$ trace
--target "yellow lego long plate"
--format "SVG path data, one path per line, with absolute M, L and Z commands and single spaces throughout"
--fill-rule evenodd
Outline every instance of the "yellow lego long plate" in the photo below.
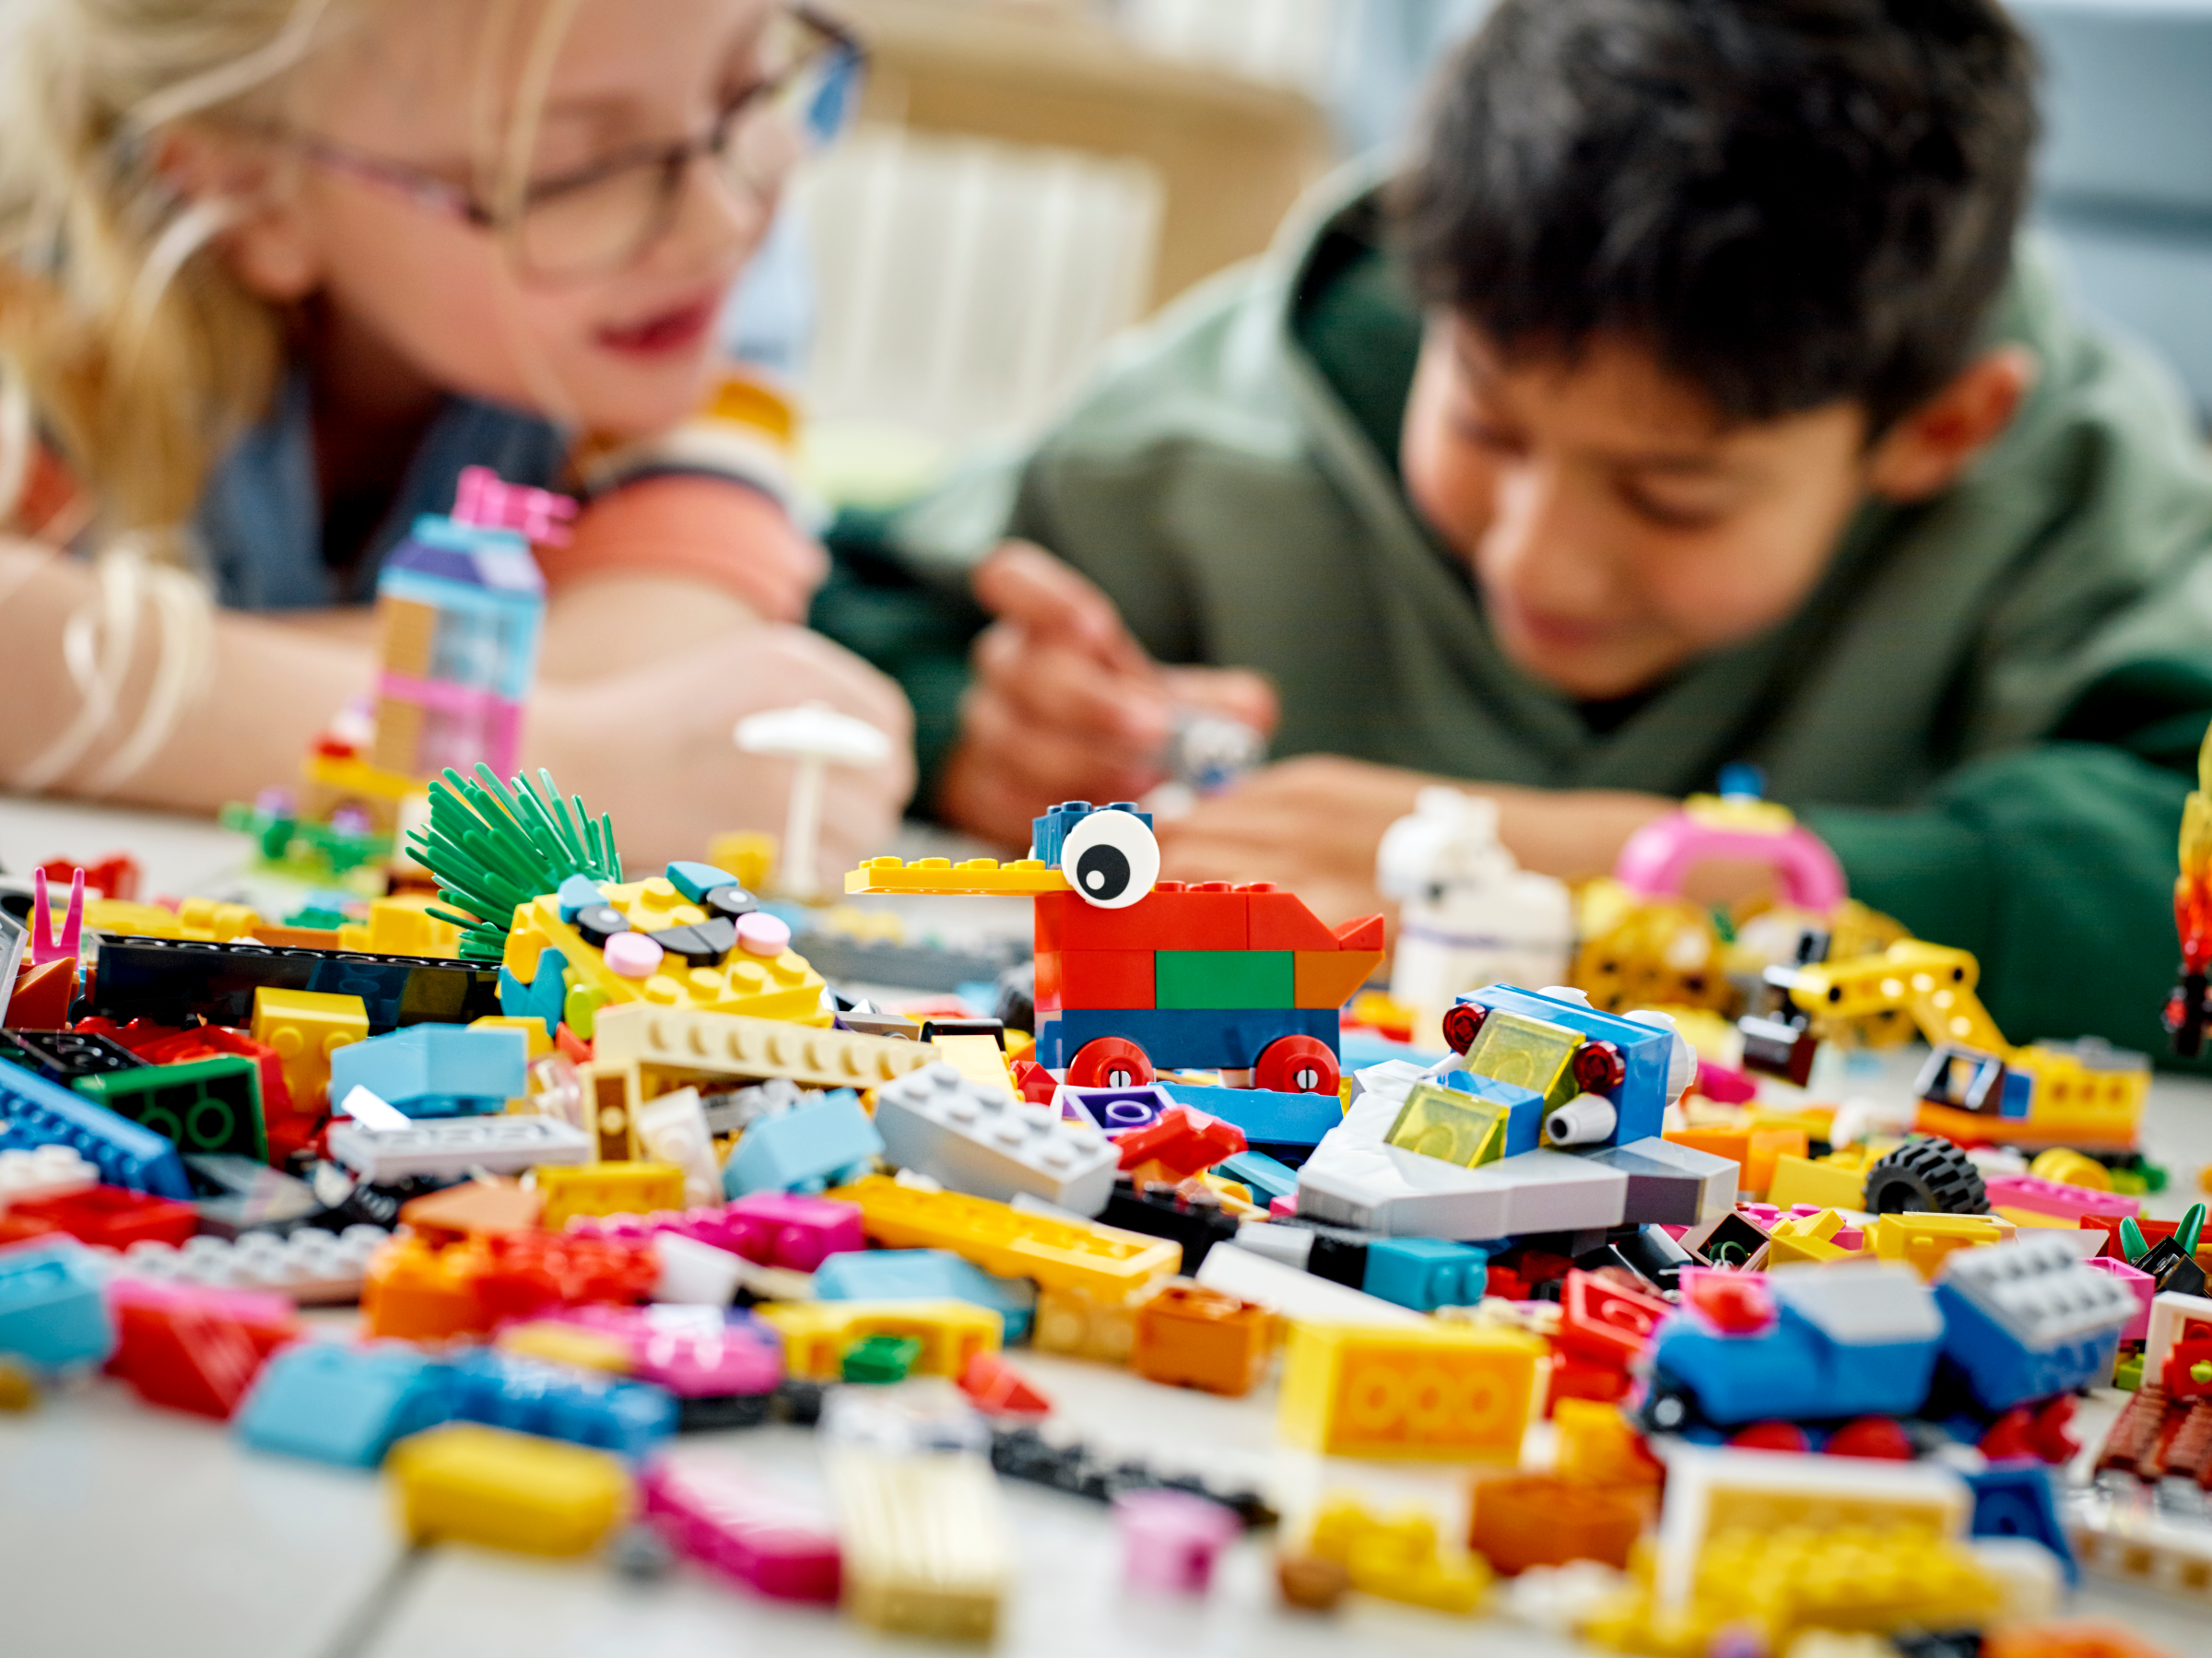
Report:
M 997 1485 L 989 1464 L 980 1457 L 944 1453 L 888 1456 L 870 1451 L 841 1449 L 826 1460 L 842 1535 L 845 1606 L 856 1619 L 877 1627 L 946 1639 L 989 1640 L 1010 1570 Z
M 1176 1243 L 1093 1223 L 1067 1223 L 1016 1210 L 1006 1205 L 948 1192 L 928 1192 L 900 1184 L 887 1176 L 872 1175 L 826 1194 L 861 1206 L 866 1235 L 891 1247 L 931 1247 L 949 1250 L 999 1276 L 1030 1277 L 1046 1287 L 1082 1289 L 1115 1300 L 1178 1269 L 1182 1252 Z
M 594 1057 L 613 1061 L 631 1060 L 669 1069 L 754 1079 L 782 1077 L 810 1088 L 872 1088 L 927 1065 L 941 1056 L 934 1045 L 741 1015 L 665 1007 L 648 1003 L 624 1003 L 603 1007 L 594 1017 Z
M 973 859 L 956 864 L 942 858 L 921 859 L 909 864 L 893 856 L 865 860 L 860 868 L 847 873 L 844 885 L 848 894 L 1033 895 L 1072 890 L 1070 883 L 1057 867 L 1031 858 L 1002 864 L 993 859 Z

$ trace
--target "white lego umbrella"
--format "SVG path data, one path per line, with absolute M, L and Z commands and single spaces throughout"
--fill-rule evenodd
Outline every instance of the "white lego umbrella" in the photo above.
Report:
M 778 886 L 790 897 L 807 900 L 819 895 L 816 865 L 826 769 L 830 764 L 860 767 L 882 764 L 891 754 L 890 739 L 877 728 L 816 701 L 747 716 L 736 724 L 734 740 L 743 752 L 763 757 L 790 758 L 798 763 L 791 792 L 778 873 Z

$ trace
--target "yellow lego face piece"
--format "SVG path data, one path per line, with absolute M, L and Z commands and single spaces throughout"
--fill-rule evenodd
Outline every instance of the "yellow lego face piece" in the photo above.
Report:
M 1003 1318 L 992 1310 L 961 1299 L 912 1299 L 768 1303 L 759 1308 L 759 1316 L 782 1336 L 785 1366 L 791 1375 L 815 1380 L 837 1380 L 846 1349 L 868 1336 L 880 1335 L 917 1339 L 923 1347 L 912 1372 L 957 1377 L 976 1353 L 998 1350 L 1003 1336 Z
M 647 1069 L 656 1083 L 685 1073 L 752 1079 L 786 1077 L 806 1087 L 869 1088 L 930 1064 L 941 1056 L 937 1047 L 912 1041 L 737 1015 L 628 1003 L 607 1006 L 594 1021 L 594 1052 L 602 1061 L 631 1061 Z
M 579 1555 L 594 1546 L 628 1514 L 631 1506 L 631 1479 L 619 1460 L 606 1452 L 477 1424 L 452 1423 L 404 1439 L 393 1450 L 388 1464 L 404 1531 L 418 1541 L 460 1540 L 494 1547 L 556 1556 Z
M 1182 1254 L 1178 1243 L 1088 1222 L 1066 1222 L 1014 1209 L 1006 1205 L 950 1192 L 927 1192 L 902 1185 L 887 1176 L 872 1175 L 825 1194 L 861 1206 L 865 1230 L 873 1241 L 896 1248 L 945 1248 L 998 1276 L 1033 1277 L 1042 1288 L 1078 1288 L 1104 1297 L 1120 1299 L 1176 1270 Z
M 1391 1145 L 1462 1167 L 1472 1167 L 1501 1158 L 1509 1113 L 1503 1105 L 1424 1082 L 1410 1089 L 1406 1103 L 1384 1138 Z
M 1517 1460 L 1548 1349 L 1540 1338 L 1513 1331 L 1480 1326 L 1387 1327 L 1297 1323 L 1290 1330 L 1280 1396 L 1278 1431 L 1287 1441 L 1330 1455 L 1512 1462 Z
M 1549 1022 L 1495 1008 L 1485 1018 L 1465 1055 L 1465 1066 L 1471 1073 L 1527 1088 L 1542 1095 L 1547 1111 L 1561 1104 L 1579 1091 L 1571 1069 L 1573 1053 L 1583 1040 L 1579 1032 Z
M 845 889 L 848 894 L 925 893 L 949 895 L 1007 894 L 1024 896 L 1072 890 L 1071 885 L 1058 867 L 1032 858 L 1003 863 L 986 858 L 954 863 L 943 858 L 924 858 L 909 864 L 893 856 L 865 860 L 858 869 L 847 873 Z
M 281 990 L 265 986 L 256 988 L 250 1035 L 276 1051 L 280 1060 L 296 1112 L 319 1113 L 325 1105 L 330 1077 L 330 1055 L 338 1047 L 365 1040 L 370 1032 L 365 1002 L 357 995 Z

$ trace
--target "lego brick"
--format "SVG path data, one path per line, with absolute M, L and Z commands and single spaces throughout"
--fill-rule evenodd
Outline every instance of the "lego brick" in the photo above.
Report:
M 1241 1009 L 1287 1008 L 1293 1005 L 1292 953 L 1286 951 L 1159 949 L 1154 955 L 1155 1005 L 1163 1009 Z
M 116 1345 L 116 1325 L 102 1292 L 104 1276 L 88 1252 L 73 1240 L 58 1237 L 0 1249 L 0 1355 L 12 1355 L 43 1370 L 106 1360 Z
M 1215 1010 L 1183 1009 L 1091 1010 L 1070 1008 L 1049 1019 L 1041 1018 L 1037 1040 L 1037 1063 L 1055 1070 L 1066 1065 L 1085 1043 L 1101 1036 L 1122 1037 L 1138 1043 L 1156 1067 L 1177 1069 L 1245 1069 L 1253 1066 L 1264 1048 L 1286 1035 L 1312 1035 L 1335 1052 L 1339 1023 L 1335 1010 L 1265 1009 Z
M 1476 1611 L 1492 1578 L 1488 1566 L 1479 1556 L 1447 1553 L 1441 1547 L 1435 1519 L 1418 1508 L 1386 1516 L 1374 1515 L 1354 1499 L 1339 1497 L 1324 1503 L 1314 1520 L 1309 1558 L 1335 1563 L 1347 1586 L 1365 1593 L 1447 1613 L 1466 1614 Z M 1286 1595 L 1296 1579 L 1285 1574 Z
M 1156 1083 L 1132 1088 L 1077 1088 L 1063 1084 L 1055 1088 L 1051 1106 L 1064 1116 L 1073 1117 L 1078 1112 L 1112 1135 L 1149 1128 L 1177 1103 L 1164 1087 Z
M 1497 1174 L 1500 1163 L 1469 1170 L 1386 1144 L 1384 1138 L 1401 1110 L 1405 1094 L 1371 1087 L 1354 1098 L 1341 1123 L 1329 1132 L 1299 1170 L 1298 1205 L 1301 1216 L 1395 1236 L 1430 1236 L 1452 1239 L 1488 1239 L 1508 1236 L 1511 1180 Z
M 1286 1321 L 1419 1328 L 1430 1322 L 1404 1305 L 1318 1276 L 1237 1244 L 1216 1244 L 1195 1275 L 1197 1282 L 1208 1288 L 1269 1308 Z
M 872 1628 L 939 1639 L 986 1641 L 993 1638 L 1011 1570 L 996 1482 L 989 1464 L 975 1456 L 943 1452 L 897 1456 L 854 1448 L 840 1448 L 825 1459 L 843 1544 L 843 1609 Z
M 1461 999 L 1493 1009 L 1511 1012 L 1575 1031 L 1583 1039 L 1611 1042 L 1620 1052 L 1625 1072 L 1621 1085 L 1606 1093 L 1619 1113 L 1616 1141 L 1624 1143 L 1661 1135 L 1676 1040 L 1674 1030 L 1603 1013 L 1583 1003 L 1506 985 L 1492 985 Z M 1507 1080 L 1528 1081 L 1525 1077 L 1511 1076 Z
M 1132 1232 L 1171 1241 L 1181 1249 L 1179 1270 L 1185 1276 L 1195 1275 L 1212 1246 L 1237 1238 L 1240 1224 L 1216 1202 L 1161 1182 L 1117 1186 L 1099 1217 L 1104 1223 Z
M 2023 1537 L 2042 1545 L 2058 1561 L 2071 1585 L 2078 1587 L 2079 1569 L 2059 1515 L 2055 1482 L 2050 1470 L 2035 1464 L 1999 1464 L 1965 1476 L 1975 1498 L 1969 1533 L 1975 1537 Z
M 869 1238 L 892 1248 L 930 1247 L 948 1249 L 997 1276 L 1034 1278 L 1044 1288 L 1062 1287 L 1087 1289 L 1119 1299 L 1172 1271 L 1180 1252 L 1174 1244 L 1101 1226 L 1022 1212 L 1004 1205 L 959 1194 L 921 1192 L 882 1176 L 869 1176 L 827 1194 L 831 1198 L 859 1205 Z
M 1624 1223 L 1629 1179 L 1625 1171 L 1600 1162 L 1594 1157 L 1539 1149 L 1488 1166 L 1485 1171 L 1508 1182 L 1507 1234 L 1588 1229 L 1618 1226 Z
M 68 1022 L 77 999 L 79 985 L 79 960 L 74 953 L 60 958 L 23 967 L 13 980 L 5 1013 L 16 1029 L 56 1029 Z
M 1583 1040 L 1580 1032 L 1551 1021 L 1504 1009 L 1494 1009 L 1482 1024 L 1463 1058 L 1464 1068 L 1475 1075 L 1532 1089 L 1544 1100 L 1547 1111 L 1565 1103 L 1580 1088 L 1571 1072 L 1571 1059 Z
M 266 1157 L 259 1070 L 252 1059 L 225 1055 L 180 1064 L 147 1065 L 80 1078 L 73 1087 L 88 1098 L 159 1134 L 189 1153 L 237 1155 L 259 1159 Z
M 935 1064 L 877 1088 L 875 1124 L 887 1158 L 899 1167 L 918 1170 L 956 1190 L 1004 1202 L 1023 1192 L 1083 1216 L 1095 1215 L 1104 1206 L 1120 1163 L 1116 1149 L 1095 1126 L 1066 1122 L 1045 1108 L 1030 1106 L 1001 1088 L 978 1088 L 947 1064 Z
M 675 1165 L 683 1170 L 683 1206 L 712 1205 L 721 1197 L 721 1165 L 698 1090 L 686 1087 L 644 1101 L 635 1112 L 635 1127 L 640 1151 L 650 1160 Z
M 254 1450 L 360 1468 L 377 1467 L 395 1440 L 447 1419 L 450 1386 L 446 1365 L 419 1351 L 396 1345 L 353 1346 L 327 1341 L 304 1341 L 276 1352 L 264 1367 L 232 1418 L 241 1440 Z
M 251 1034 L 277 1053 L 296 1111 L 319 1115 L 327 1103 L 332 1056 L 338 1048 L 364 1041 L 371 1029 L 364 1000 L 359 995 L 286 990 L 265 986 L 253 991 Z
M 1249 1150 L 1230 1156 L 1215 1166 L 1215 1174 L 1243 1183 L 1252 1193 L 1254 1200 L 1263 1206 L 1275 1198 L 1295 1194 L 1297 1187 L 1297 1172 L 1273 1157 Z
M 854 1250 L 838 1252 L 822 1261 L 813 1274 L 815 1297 L 822 1301 L 962 1300 L 985 1308 L 1000 1316 L 1005 1344 L 1018 1342 L 1029 1329 L 1037 1296 L 1027 1281 L 997 1278 L 948 1251 L 909 1249 L 880 1251 Z
M 1735 1200 L 1739 1167 L 1724 1156 L 1656 1137 L 1649 1137 L 1588 1153 L 1588 1160 L 1621 1171 L 1629 1182 L 1622 1223 L 1639 1225 L 1693 1225 L 1731 1213 Z
M 374 1184 L 385 1184 L 413 1176 L 459 1176 L 476 1168 L 495 1173 L 512 1173 L 540 1166 L 586 1162 L 592 1158 L 593 1143 L 581 1130 L 553 1117 L 517 1114 L 423 1122 L 404 1130 L 376 1130 L 348 1122 L 334 1123 L 327 1135 L 331 1157 Z
M 596 1057 L 577 1068 L 584 1100 L 582 1126 L 593 1141 L 594 1160 L 633 1161 L 638 1151 L 636 1120 L 644 1099 L 641 1065 L 634 1060 Z
M 950 895 L 1005 894 L 1026 896 L 1071 892 L 1066 877 L 1054 866 L 1036 858 L 1001 862 L 985 858 L 953 863 L 942 858 L 920 858 L 909 863 L 892 856 L 868 859 L 845 876 L 845 891 L 850 895 L 914 893 Z
M 1359 1288 L 1371 1295 L 1427 1313 L 1442 1305 L 1475 1305 L 1484 1298 L 1488 1256 L 1484 1251 L 1458 1242 L 1417 1238 L 1371 1240 L 1365 1247 L 1364 1271 Z
M 535 1171 L 537 1187 L 543 1198 L 542 1225 L 550 1231 L 562 1229 L 572 1217 L 680 1209 L 684 1203 L 685 1172 L 674 1164 L 642 1161 L 597 1161 L 564 1167 L 541 1167 Z
M 1382 962 L 1384 952 L 1380 949 L 1361 950 L 1338 948 L 1324 950 L 1299 949 L 1293 956 L 1292 1001 L 1297 1007 L 1341 1009 L 1359 992 Z
M 841 1551 L 837 1532 L 825 1516 L 794 1503 L 764 1487 L 751 1472 L 732 1459 L 659 1463 L 646 1474 L 643 1484 L 643 1513 L 677 1550 L 771 1598 L 807 1602 L 835 1601 L 841 1587 Z
M 16 1064 L 60 1086 L 70 1087 L 79 1080 L 136 1068 L 147 1063 L 139 1055 L 104 1034 L 62 1029 L 0 1030 L 0 1059 Z
M 1621 1571 L 1627 1569 L 1631 1549 L 1644 1529 L 1643 1506 L 1626 1494 L 1584 1485 L 1549 1474 L 1528 1474 L 1475 1480 L 1468 1545 L 1501 1574 L 1515 1575 L 1533 1567 L 1558 1567 L 1574 1560 L 1598 1560 Z
M 1139 1376 L 1165 1384 L 1185 1386 L 1230 1396 L 1242 1396 L 1258 1384 L 1272 1358 L 1276 1320 L 1262 1305 L 1201 1286 L 1171 1281 L 1136 1309 L 1131 1367 Z
M 1511 1330 L 1443 1325 L 1426 1321 L 1418 1328 L 1393 1329 L 1300 1322 L 1292 1325 L 1287 1342 L 1277 1433 L 1288 1443 L 1330 1455 L 1515 1462 L 1532 1413 L 1539 1403 L 1547 1346 L 1539 1337 Z
M 745 1132 L 724 1169 L 724 1191 L 733 1199 L 758 1192 L 789 1189 L 844 1176 L 853 1169 L 865 1170 L 884 1149 L 884 1140 L 850 1090 L 841 1090 L 816 1102 L 757 1123 Z
M 130 1244 L 118 1269 L 120 1275 L 159 1282 L 194 1284 L 208 1288 L 280 1293 L 298 1304 L 344 1303 L 358 1299 L 369 1260 L 393 1235 L 386 1229 L 363 1222 L 337 1233 L 304 1227 L 282 1237 L 267 1232 L 251 1232 L 232 1241 L 206 1235 L 188 1238 L 181 1247 L 164 1241 L 145 1240 Z
M 211 1023 L 242 1029 L 252 1025 L 254 995 L 259 988 L 359 996 L 372 1033 L 422 1022 L 462 1023 L 500 1012 L 497 971 L 488 965 L 428 958 L 276 947 L 241 941 L 224 943 L 145 938 L 110 938 L 100 944 L 90 1011 L 123 1024 L 140 1017 L 154 1024 L 181 1029 L 195 1015 Z
M 1135 1346 L 1136 1312 L 1159 1288 L 1156 1282 L 1126 1296 L 1095 1293 L 1065 1286 L 1043 1288 L 1039 1295 L 1030 1343 L 1037 1351 L 1107 1364 L 1127 1366 Z
M 1997 1243 L 2005 1238 L 2004 1223 L 1990 1216 L 1907 1213 L 1880 1215 L 1866 1230 L 1867 1249 L 1883 1260 L 1907 1262 L 1926 1280 L 1934 1280 L 1946 1257 L 1956 1252 Z
M 1827 1207 L 1864 1210 L 1865 1200 L 1865 1169 L 1784 1155 L 1778 1157 L 1767 1192 L 1768 1201 L 1784 1208 L 1807 1204 Z
M 1266 883 L 1256 883 L 1248 888 L 1248 947 L 1259 951 L 1335 952 L 1340 948 L 1336 935 L 1293 893 L 1272 890 Z
M 1669 1302 L 1611 1284 L 1586 1273 L 1571 1269 L 1561 1286 L 1559 1327 L 1553 1340 L 1563 1352 L 1626 1371 L 1642 1355 L 1660 1323 L 1672 1310 Z
M 181 1199 L 191 1197 L 191 1187 L 176 1146 L 158 1134 L 134 1123 L 91 1100 L 6 1062 L 0 1062 L 0 1130 L 16 1150 L 56 1144 L 71 1146 L 94 1165 L 105 1183 Z
M 2157 1292 L 2151 1276 L 2123 1262 L 2106 1257 L 2091 1257 L 2083 1262 L 2084 1265 L 2105 1274 L 2130 1294 L 2137 1308 L 2136 1315 L 2121 1330 L 2121 1340 L 2124 1344 L 2140 1342 L 2147 1337 L 2152 1304 Z
M 100 1183 L 98 1170 L 69 1146 L 55 1144 L 27 1149 L 0 1150 L 0 1214 L 4 1214 L 11 1203 L 84 1191 Z
M 962 1299 L 898 1299 L 876 1300 L 838 1299 L 811 1302 L 769 1303 L 758 1315 L 782 1338 L 785 1366 L 791 1375 L 824 1380 L 836 1380 L 845 1352 L 855 1343 L 872 1335 L 894 1335 L 920 1340 L 923 1347 L 914 1367 L 916 1373 L 958 1377 L 974 1352 L 998 1350 L 1004 1323 L 995 1311 Z
M 364 1087 L 412 1117 L 481 1114 L 503 1111 L 507 1099 L 524 1094 L 529 1041 L 521 1029 L 497 1026 L 448 1026 L 423 1024 L 386 1033 L 339 1049 L 329 1056 L 331 1098 L 341 1101 L 354 1086 Z
M 116 1319 L 117 1346 L 108 1367 L 148 1403 L 224 1419 L 232 1414 L 268 1356 L 299 1336 L 300 1326 L 294 1307 L 281 1296 L 160 1283 L 124 1276 L 112 1280 L 107 1293 Z
M 676 1072 L 758 1079 L 782 1077 L 811 1088 L 871 1088 L 935 1062 L 941 1057 L 933 1046 L 914 1041 L 794 1024 L 777 1019 L 631 1003 L 610 1005 L 596 1017 L 593 1049 L 599 1061 L 629 1060 Z
M 606 1452 L 473 1423 L 452 1423 L 418 1433 L 394 1446 L 387 1462 L 405 1532 L 418 1542 L 455 1541 L 551 1556 L 579 1555 L 594 1547 L 619 1523 L 630 1508 L 631 1480 L 621 1462 Z
M 864 938 L 817 928 L 794 933 L 791 947 L 831 984 L 859 983 L 942 994 L 956 993 L 962 985 L 991 982 L 1028 953 L 1025 947 L 1008 941 L 992 941 L 960 950 L 929 943 L 903 943 L 879 938 Z
M 925 1028 L 927 1045 L 935 1048 L 940 1062 L 979 1089 L 999 1091 L 1012 1098 L 1019 1098 L 1001 1041 L 1003 1032 L 990 1034 L 956 1032 L 945 1029 L 940 1022 L 933 1021 Z
M 188 1203 L 112 1186 L 99 1185 L 81 1191 L 12 1203 L 6 1225 L 18 1236 L 59 1230 L 92 1245 L 121 1250 L 145 1238 L 181 1243 L 194 1235 L 197 1226 L 197 1211 Z
M 1542 1098 L 1531 1089 L 1473 1075 L 1465 1091 L 1423 1082 L 1411 1088 L 1384 1138 L 1389 1145 L 1461 1167 L 1473 1168 L 1505 1157 L 1509 1121 L 1517 1107 L 1541 1111 Z
M 482 1423 L 600 1449 L 632 1460 L 642 1460 L 675 1430 L 677 1413 L 673 1397 L 658 1386 L 618 1380 L 496 1349 L 477 1347 L 456 1354 L 450 1362 L 450 1413 L 454 1420 Z
M 1175 882 L 1159 882 L 1142 900 L 1120 909 L 1100 909 L 1067 890 L 1048 891 L 1034 900 L 1035 946 L 1039 954 L 1075 950 L 1140 949 L 1180 951 L 1241 951 L 1250 947 L 1248 915 L 1250 894 L 1215 886 L 1189 889 Z
M 2068 1225 L 2077 1224 L 2083 1216 L 2093 1215 L 2115 1220 L 2140 1216 L 2142 1205 L 2137 1198 L 2024 1174 L 1983 1172 L 1984 1190 L 1992 1208 L 2019 1209 L 2065 1220 Z
M 1036 1006 L 1040 1009 L 1083 1008 L 1148 1008 L 1155 1005 L 1155 952 L 1149 949 L 1088 949 L 1042 953 L 1037 958 Z
M 1945 1356 L 1965 1377 L 1979 1405 L 1995 1412 L 2100 1382 L 2111 1370 L 2122 1331 L 2137 1316 L 2136 1301 L 2123 1286 L 2075 1258 L 2064 1245 L 2053 1240 L 2031 1239 L 1952 1253 L 1944 1262 L 1936 1285 L 1936 1297 L 1946 1316 Z
M 1343 1117 L 1335 1093 L 1290 1093 L 1253 1088 L 1229 1088 L 1181 1083 L 1159 1084 L 1175 1101 L 1220 1119 L 1242 1131 L 1247 1141 L 1279 1146 L 1315 1146 Z

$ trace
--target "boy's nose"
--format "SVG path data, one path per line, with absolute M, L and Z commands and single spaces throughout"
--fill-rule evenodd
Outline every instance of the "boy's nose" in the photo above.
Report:
M 1554 617 L 1597 620 L 1605 615 L 1615 598 L 1616 573 L 1601 516 L 1591 509 L 1566 466 L 1539 457 L 1504 469 L 1499 480 L 1496 512 L 1477 554 L 1485 580 L 1506 586 L 1525 606 Z

